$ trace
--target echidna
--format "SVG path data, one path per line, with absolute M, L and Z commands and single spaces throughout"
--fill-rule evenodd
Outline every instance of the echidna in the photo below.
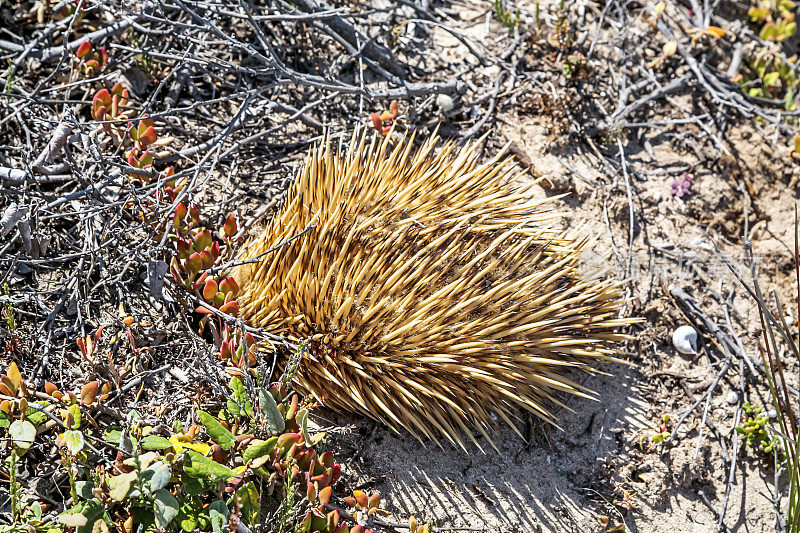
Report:
M 329 139 L 311 149 L 280 210 L 263 233 L 248 244 L 240 259 L 260 257 L 259 261 L 236 268 L 233 273 L 242 290 L 238 300 L 242 317 L 250 324 L 296 340 L 310 339 L 309 349 L 295 378 L 296 389 L 337 410 L 362 413 L 395 429 L 404 428 L 420 440 L 442 436 L 463 448 L 464 433 L 478 445 L 470 430 L 475 428 L 489 440 L 495 414 L 517 430 L 512 420 L 519 406 L 550 422 L 554 420 L 546 405 L 561 391 L 591 397 L 593 393 L 564 376 L 571 367 L 592 371 L 588 363 L 612 360 L 609 343 L 627 338 L 614 330 L 630 321 L 617 318 L 622 297 L 618 283 L 584 275 L 579 262 L 588 242 L 575 231 L 554 230 L 539 201 L 531 202 L 526 190 L 514 187 L 509 161 L 500 154 L 483 164 L 478 164 L 477 143 L 459 147 L 451 141 L 435 152 L 435 135 L 414 150 L 414 137 L 399 142 L 355 133 L 348 147 L 332 148 Z

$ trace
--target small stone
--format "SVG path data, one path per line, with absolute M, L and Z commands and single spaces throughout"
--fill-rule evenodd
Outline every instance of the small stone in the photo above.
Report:
M 688 325 L 682 325 L 675 330 L 672 337 L 673 346 L 681 353 L 686 355 L 697 354 L 697 331 L 692 327 Z
M 440 94 L 436 99 L 436 103 L 442 111 L 442 112 L 447 113 L 453 110 L 455 104 L 452 98 L 448 95 L 444 94 Z
M 737 404 L 739 399 L 738 394 L 734 391 L 730 391 L 732 392 L 729 392 L 726 399 L 729 405 L 735 405 Z
M 769 409 L 766 414 L 769 419 L 775 419 L 777 416 L 777 412 L 773 409 Z

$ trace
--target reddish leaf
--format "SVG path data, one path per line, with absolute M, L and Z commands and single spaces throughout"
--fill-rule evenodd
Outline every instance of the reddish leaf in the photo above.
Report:
M 331 468 L 335 465 L 334 456 L 332 452 L 329 451 L 322 454 L 320 458 L 320 462 L 324 465 L 325 468 Z
M 209 301 L 213 300 L 216 295 L 218 291 L 218 285 L 216 281 L 212 279 L 208 279 L 205 283 L 203 290 L 203 297 Z
M 216 261 L 217 259 L 220 255 L 220 245 L 218 241 L 214 241 L 208 250 L 213 260 Z
M 381 131 L 382 127 L 382 121 L 378 114 L 373 112 L 370 115 L 373 125 L 374 126 L 376 130 Z
M 81 403 L 84 405 L 91 405 L 95 400 L 98 394 L 99 390 L 99 381 L 93 381 L 83 386 L 81 390 Z
M 76 52 L 76 56 L 80 59 L 90 53 L 92 49 L 92 44 L 88 41 L 84 41 L 78 48 Z
M 339 510 L 333 510 L 327 514 L 327 531 L 332 531 L 338 524 L 340 519 Z
M 139 145 L 143 149 L 156 141 L 158 137 L 155 128 L 151 126 L 144 131 L 144 133 L 140 134 L 138 140 Z
M 223 233 L 229 238 L 233 237 L 238 231 L 238 226 L 236 218 L 234 214 L 229 214 L 223 226 Z
M 190 221 L 194 224 L 198 224 L 200 219 L 199 215 L 199 211 L 196 205 L 193 204 L 189 209 L 189 213 Z
M 94 109 L 92 115 L 95 120 L 100 121 L 104 121 L 106 118 L 107 114 L 106 107 L 101 105 L 101 106 Z
M 117 82 L 112 88 L 111 93 L 114 94 L 118 95 L 123 98 L 127 99 L 129 95 L 128 90 L 123 87 L 121 83 Z
M 184 265 L 188 273 L 192 274 L 192 276 L 196 275 L 202 267 L 203 262 L 199 253 L 192 253 L 185 261 Z
M 220 291 L 226 294 L 232 293 L 234 297 L 238 294 L 239 290 L 238 285 L 233 277 L 227 277 L 220 283 L 219 287 Z
M 223 359 L 229 359 L 232 354 L 232 341 L 223 341 L 221 344 L 220 353 L 220 357 Z
M 223 305 L 220 309 L 221 312 L 233 316 L 238 316 L 239 312 L 239 307 L 236 301 L 232 301 Z
M 99 104 L 97 103 L 108 106 L 111 102 L 111 97 L 110 92 L 106 89 L 102 89 L 97 92 L 93 98 L 93 106 Z
M 353 495 L 360 507 L 368 507 L 368 498 L 365 492 L 358 490 L 353 490 Z
M 372 508 L 375 507 L 379 507 L 380 505 L 380 493 L 376 492 L 369 498 L 368 503 L 368 507 Z
M 327 505 L 330 499 L 332 492 L 332 486 L 328 486 L 323 488 L 319 492 L 319 500 L 321 505 Z
M 201 252 L 211 245 L 213 239 L 210 230 L 204 229 L 196 234 L 193 241 L 193 247 L 197 252 Z
M 176 207 L 174 217 L 174 226 L 176 230 L 180 230 L 180 228 L 184 227 L 185 221 L 188 211 L 186 207 L 183 203 L 179 203 Z
M 13 385 L 15 390 L 19 388 L 22 382 L 22 377 L 16 363 L 12 362 L 9 366 L 7 376 Z
M 200 255 L 202 262 L 202 268 L 205 269 L 211 268 L 214 264 L 214 258 L 208 250 L 203 250 Z
M 124 104 L 120 100 L 120 96 L 117 94 L 113 94 L 111 100 L 111 105 L 110 112 L 112 119 L 118 117 L 120 114 L 120 106 Z

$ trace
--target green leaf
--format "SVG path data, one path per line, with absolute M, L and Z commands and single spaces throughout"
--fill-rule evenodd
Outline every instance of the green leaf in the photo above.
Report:
M 771 23 L 767 23 L 762 29 L 759 36 L 762 40 L 768 40 L 766 41 L 772 40 L 776 37 L 778 33 L 778 29 L 775 25 Z
M 236 475 L 231 469 L 208 458 L 199 453 L 192 450 L 188 450 L 185 456 L 186 458 L 184 466 L 186 473 L 193 477 L 202 478 L 223 478 L 227 479 Z
M 223 529 L 228 523 L 228 508 L 224 501 L 213 501 L 209 507 L 209 512 L 212 528 L 213 533 L 222 533 Z
M 188 533 L 194 532 L 197 528 L 197 522 L 194 516 L 184 516 L 178 520 L 180 520 L 179 524 L 182 530 Z
M 753 7 L 749 10 L 748 14 L 753 22 L 759 22 L 763 20 L 769 14 L 767 10 L 761 8 Z
M 36 428 L 32 423 L 26 420 L 25 421 L 17 420 L 10 424 L 9 433 L 14 445 L 22 450 L 28 450 L 34 442 L 36 435 Z
M 242 514 L 248 524 L 252 526 L 259 523 L 260 515 L 260 505 L 258 493 L 253 482 L 250 481 L 243 485 L 236 491 L 235 496 Z
M 51 405 L 51 402 L 45 401 L 40 401 L 39 405 L 41 409 L 35 409 L 31 407 L 28 408 L 26 414 L 25 418 L 33 424 L 37 426 L 45 422 L 49 419 L 47 415 L 41 410 Z
M 775 71 L 766 74 L 763 79 L 764 84 L 769 87 L 776 85 L 779 79 L 779 72 Z
M 180 510 L 177 519 L 181 528 L 188 533 L 191 533 L 196 530 L 207 531 L 210 524 L 210 520 L 205 508 L 204 501 L 200 498 L 189 498 L 180 497 Z
M 122 431 L 118 429 L 110 429 L 105 432 L 104 435 L 105 440 L 115 446 L 121 446 L 121 441 L 123 437 Z M 133 437 L 128 434 L 126 440 L 130 442 L 131 449 L 139 447 L 139 441 Z
M 80 408 L 78 404 L 73 404 L 68 407 L 68 411 L 72 414 L 73 420 L 73 425 L 68 429 L 79 429 L 81 421 L 81 417 Z
M 87 517 L 89 524 L 92 524 L 98 519 L 104 516 L 107 517 L 107 514 L 104 513 L 104 505 L 96 498 L 92 498 L 92 499 L 81 502 L 73 507 L 70 511 L 78 511 L 86 517 Z
M 304 408 L 299 410 L 296 415 L 295 419 L 299 426 L 304 439 L 306 443 L 310 446 L 313 441 L 308 433 L 307 425 L 308 417 L 308 410 Z
M 65 431 L 62 437 L 64 443 L 71 455 L 76 455 L 85 447 L 85 440 L 81 431 L 74 430 Z
M 168 465 L 158 462 L 147 469 L 152 472 L 152 476 L 150 477 L 149 484 L 150 490 L 155 492 L 165 487 L 169 481 L 171 476 L 171 471 Z
M 178 515 L 179 509 L 179 504 L 176 498 L 166 489 L 159 489 L 154 496 L 154 503 L 155 523 L 157 527 L 164 528 Z
M 181 473 L 181 483 L 187 495 L 192 496 L 196 496 L 203 492 L 207 489 L 201 479 L 196 478 L 191 476 L 185 471 Z
M 234 395 L 235 399 L 240 403 L 247 398 L 246 390 L 242 381 L 237 375 L 231 378 L 229 385 Z
M 172 444 L 167 438 L 157 435 L 149 435 L 142 438 L 141 442 L 141 446 L 143 450 L 162 450 L 166 449 L 171 448 Z
M 137 473 L 134 471 L 129 473 L 125 473 L 108 478 L 107 482 L 109 487 L 109 496 L 116 501 L 123 501 L 130 490 L 132 482 L 137 478 Z
M 202 424 L 204 425 L 212 439 L 220 445 L 225 450 L 230 450 L 236 442 L 234 435 L 227 429 L 214 417 L 205 411 L 199 410 L 198 415 Z
M 132 505 L 129 512 L 134 524 L 142 526 L 141 531 L 152 533 L 153 531 L 155 519 L 153 506 L 148 502 L 148 506 L 138 505 Z
M 40 502 L 34 502 L 31 506 L 28 512 L 29 517 L 34 520 L 40 520 L 42 516 L 42 510 Z
M 248 464 L 259 459 L 268 457 L 269 455 L 275 447 L 279 437 L 275 436 L 265 441 L 250 445 L 243 452 L 242 457 L 245 464 Z M 259 464 L 252 464 L 252 468 L 257 468 L 263 464 L 263 461 Z
M 259 406 L 262 416 L 266 418 L 267 425 L 267 429 L 271 435 L 277 435 L 283 432 L 285 428 L 285 422 L 272 395 L 268 390 L 261 388 L 259 391 Z
M 244 415 L 248 417 L 252 417 L 254 413 L 252 403 L 249 399 L 245 386 L 239 377 L 235 376 L 231 378 L 229 385 L 233 395 L 232 399 L 227 400 L 226 405 L 227 410 L 236 415 Z
M 93 487 L 93 483 L 90 481 L 76 481 L 75 485 L 76 487 L 76 491 L 79 497 L 86 500 L 92 499 L 94 497 L 92 491 Z

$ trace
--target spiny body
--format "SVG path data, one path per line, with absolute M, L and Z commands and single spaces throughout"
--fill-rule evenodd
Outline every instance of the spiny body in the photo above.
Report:
M 513 419 L 519 407 L 553 422 L 548 406 L 561 391 L 590 397 L 594 394 L 565 377 L 571 367 L 592 371 L 589 363 L 612 360 L 610 343 L 626 338 L 615 330 L 630 321 L 617 318 L 622 296 L 616 282 L 583 275 L 579 264 L 588 242 L 575 231 L 557 231 L 538 201 L 531 202 L 527 188 L 515 188 L 508 160 L 499 155 L 479 165 L 476 143 L 460 147 L 450 142 L 435 152 L 436 136 L 414 149 L 413 138 L 397 143 L 357 133 L 348 146 L 332 147 L 329 139 L 311 149 L 278 214 L 270 221 L 265 231 L 246 246 L 240 259 L 264 256 L 257 262 L 237 267 L 233 273 L 243 291 L 238 300 L 242 315 L 248 323 L 295 340 L 310 339 L 310 347 L 295 377 L 295 387 L 333 409 L 365 414 L 397 430 L 403 428 L 422 440 L 442 437 L 464 448 L 464 434 L 477 443 L 471 430 L 476 429 L 490 441 L 495 414 L 516 429 Z

